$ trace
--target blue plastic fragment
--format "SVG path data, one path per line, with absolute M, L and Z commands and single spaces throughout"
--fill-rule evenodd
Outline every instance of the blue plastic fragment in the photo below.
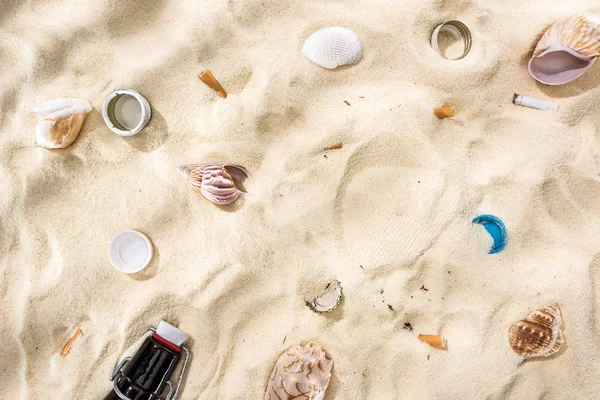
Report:
M 507 243 L 508 239 L 508 234 L 507 229 L 505 225 L 502 220 L 495 216 L 486 214 L 475 217 L 471 222 L 476 223 L 483 225 L 493 239 L 494 243 L 492 247 L 489 252 L 489 254 L 494 254 L 498 253 L 504 249 Z

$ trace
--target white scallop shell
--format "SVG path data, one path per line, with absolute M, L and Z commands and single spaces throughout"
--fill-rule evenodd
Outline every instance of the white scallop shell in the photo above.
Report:
M 327 357 L 325 352 L 317 342 L 308 342 L 290 347 L 278 359 L 270 376 L 264 400 L 323 400 L 331 377 L 331 372 L 333 365 L 333 360 Z
M 308 37 L 303 46 L 302 53 L 312 62 L 326 69 L 334 69 L 340 66 L 356 64 L 362 59 L 363 53 L 363 48 L 362 43 L 356 33 L 347 28 L 341 27 L 328 27 L 315 32 Z
M 528 66 L 529 72 L 536 80 L 549 85 L 558 85 L 570 82 L 584 73 L 595 61 L 600 54 L 600 16 L 573 16 L 558 21 L 548 28 L 538 43 Z
M 64 148 L 72 144 L 77 137 L 88 114 L 92 109 L 91 105 L 87 101 L 74 98 L 65 98 L 46 102 L 37 106 L 34 111 L 38 116 L 44 118 L 36 125 L 36 141 L 38 145 L 51 149 Z

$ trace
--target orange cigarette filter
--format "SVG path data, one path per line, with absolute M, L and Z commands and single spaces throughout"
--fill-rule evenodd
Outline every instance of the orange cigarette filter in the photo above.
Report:
M 227 97 L 227 94 L 223 88 L 220 84 L 212 74 L 210 70 L 205 70 L 199 75 L 199 79 L 212 89 L 215 90 L 220 97 L 225 98 Z
M 443 119 L 454 116 L 454 111 L 453 106 L 443 106 L 445 107 L 434 108 L 433 111 L 436 116 L 440 119 Z
M 446 340 L 440 335 L 422 335 L 422 334 L 418 336 L 419 340 L 428 344 L 432 347 L 442 349 L 446 347 Z
M 341 149 L 343 146 L 341 142 L 339 143 L 338 143 L 325 147 L 324 150 L 330 150 Z
M 63 348 L 60 353 L 60 356 L 66 356 L 71 350 L 76 339 L 83 333 L 80 327 L 68 341 Z

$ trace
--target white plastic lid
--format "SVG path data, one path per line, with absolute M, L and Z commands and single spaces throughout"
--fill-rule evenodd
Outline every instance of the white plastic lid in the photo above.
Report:
M 181 330 L 165 321 L 161 320 L 156 330 L 157 334 L 166 340 L 178 346 L 180 346 L 186 342 L 190 338 L 187 334 Z
M 149 265 L 153 255 L 153 248 L 150 240 L 146 235 L 133 230 L 120 232 L 113 238 L 109 246 L 109 258 L 113 266 L 120 271 L 128 274 L 137 272 Z

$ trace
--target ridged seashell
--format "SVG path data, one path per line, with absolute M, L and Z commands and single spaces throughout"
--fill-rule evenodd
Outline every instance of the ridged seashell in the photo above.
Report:
M 188 181 L 194 189 L 198 190 L 204 197 L 213 203 L 219 205 L 228 205 L 234 202 L 244 192 L 237 187 L 249 176 L 247 172 L 243 167 L 235 165 L 195 164 L 180 166 L 178 170 Z
M 570 82 L 584 73 L 595 61 L 600 54 L 600 17 L 594 16 L 572 16 L 556 22 L 546 30 L 536 47 L 528 67 L 530 73 L 536 80 L 549 85 L 558 85 Z
M 302 51 L 303 55 L 316 64 L 327 69 L 334 69 L 340 66 L 356 64 L 362 59 L 363 51 L 362 43 L 356 33 L 347 28 L 341 27 L 330 27 L 316 31 L 307 38 L 303 46 Z
M 325 352 L 317 342 L 309 342 L 292 346 L 279 357 L 270 376 L 264 400 L 323 400 L 331 377 L 331 372 L 333 365 L 333 360 L 327 357 Z
M 87 101 L 74 98 L 65 98 L 46 102 L 35 107 L 34 111 L 38 116 L 44 118 L 36 125 L 36 143 L 41 146 L 51 149 L 63 148 L 67 147 L 75 141 L 88 114 L 93 109 Z
M 339 281 L 335 280 L 327 285 L 324 293 L 319 296 L 308 303 L 315 311 L 323 313 L 332 311 L 338 306 L 341 301 L 342 295 L 342 289 L 341 285 Z
M 525 359 L 536 357 L 546 357 L 556 353 L 564 342 L 561 327 L 562 323 L 559 306 L 556 303 L 551 305 L 530 313 L 527 318 L 514 323 L 509 330 L 509 342 L 513 350 Z

